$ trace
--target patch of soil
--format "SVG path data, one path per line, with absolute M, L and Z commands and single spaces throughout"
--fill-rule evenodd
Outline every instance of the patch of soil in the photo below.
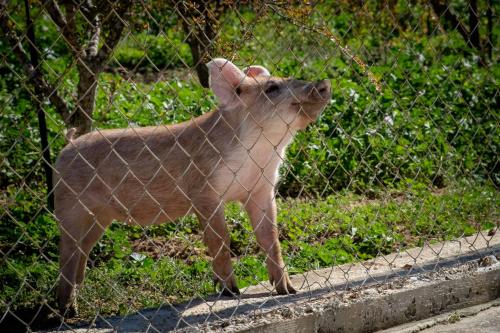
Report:
M 188 261 L 194 256 L 202 258 L 204 257 L 208 258 L 205 248 L 197 247 L 202 241 L 201 235 L 190 235 L 185 238 L 175 237 L 169 238 L 160 236 L 156 237 L 152 237 L 144 236 L 132 242 L 132 247 L 134 252 L 144 253 L 156 260 L 163 257 L 169 257 Z

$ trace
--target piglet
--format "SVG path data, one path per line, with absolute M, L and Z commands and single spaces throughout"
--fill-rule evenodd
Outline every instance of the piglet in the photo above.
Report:
M 230 240 L 224 216 L 225 202 L 239 201 L 249 216 L 259 245 L 265 253 L 269 279 L 279 294 L 295 293 L 285 268 L 280 249 L 276 219 L 275 189 L 278 178 L 278 169 L 284 158 L 286 148 L 296 133 L 318 118 L 331 96 L 329 81 L 308 82 L 287 78 L 273 77 L 263 66 L 251 66 L 242 70 L 226 59 L 218 58 L 207 63 L 210 74 L 210 87 L 218 101 L 217 109 L 183 123 L 166 126 L 103 130 L 95 131 L 70 141 L 60 154 L 56 164 L 55 213 L 60 226 L 60 281 L 58 289 L 58 301 L 61 312 L 68 316 L 76 314 L 75 288 L 82 284 L 90 251 L 114 219 L 142 226 L 170 222 L 188 214 L 196 214 L 202 228 L 204 241 L 213 260 L 213 272 L 225 295 L 239 294 L 231 261 Z

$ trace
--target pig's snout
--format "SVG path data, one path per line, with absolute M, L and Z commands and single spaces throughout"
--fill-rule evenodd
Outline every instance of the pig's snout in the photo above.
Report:
M 307 91 L 307 100 L 312 101 L 316 101 L 321 102 L 329 100 L 331 97 L 331 84 L 329 80 L 322 80 L 310 84 L 306 87 Z

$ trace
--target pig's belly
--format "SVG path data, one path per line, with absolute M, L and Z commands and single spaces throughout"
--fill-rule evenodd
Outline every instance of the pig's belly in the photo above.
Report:
M 178 218 L 186 215 L 192 213 L 192 206 L 190 201 L 177 190 L 175 188 L 168 193 L 160 193 L 149 191 L 147 189 L 124 193 L 117 192 L 111 199 L 111 205 L 113 210 L 117 213 L 115 218 L 130 224 L 136 224 L 144 226 L 154 224 L 159 224 L 167 222 L 171 222 Z

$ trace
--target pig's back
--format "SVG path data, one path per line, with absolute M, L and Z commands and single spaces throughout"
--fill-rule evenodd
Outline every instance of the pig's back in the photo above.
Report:
M 63 183 L 56 188 L 56 195 L 61 194 L 58 188 L 64 188 L 62 192 L 68 191 L 81 197 L 88 197 L 97 202 L 110 198 L 111 194 L 126 201 L 138 200 L 130 193 L 134 192 L 143 196 L 144 189 L 151 187 L 151 192 L 155 192 L 154 187 L 160 184 L 167 185 L 172 182 L 172 178 L 178 177 L 181 171 L 177 168 L 175 163 L 168 163 L 169 155 L 176 156 L 177 162 L 188 157 L 176 146 L 175 129 L 158 127 L 146 127 L 144 128 L 120 129 L 97 131 L 89 133 L 70 142 L 62 151 L 56 163 L 56 182 Z

